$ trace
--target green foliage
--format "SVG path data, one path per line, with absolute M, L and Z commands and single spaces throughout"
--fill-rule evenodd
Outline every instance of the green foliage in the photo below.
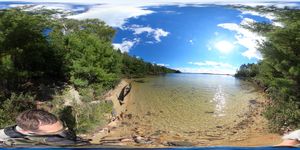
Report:
M 105 117 L 105 114 L 109 114 L 112 110 L 113 107 L 111 103 L 100 102 L 102 103 L 97 103 L 89 104 L 91 103 L 75 104 L 73 106 L 73 114 L 76 121 L 76 125 L 75 130 L 77 133 L 85 133 L 87 132 L 95 129 L 95 127 L 103 125 L 108 122 L 107 121 Z
M 236 72 L 235 77 L 244 77 L 248 78 L 255 77 L 259 72 L 259 70 L 258 65 L 253 63 L 254 64 L 244 64 L 240 66 L 239 70 L 237 70 L 237 74 Z
M 235 76 L 240 77 L 251 78 L 265 88 L 271 100 L 271 105 L 267 109 L 265 115 L 270 121 L 271 128 L 275 131 L 279 131 L 281 127 L 286 126 L 294 128 L 299 128 L 300 124 L 299 120 L 300 114 L 300 62 L 299 52 L 300 42 L 300 10 L 280 9 L 266 9 L 262 8 L 258 8 L 259 11 L 271 11 L 278 16 L 277 20 L 283 23 L 285 27 L 276 27 L 266 23 L 257 23 L 247 28 L 266 36 L 267 40 L 260 44 L 259 49 L 263 56 L 263 60 L 257 65 L 242 65 Z
M 126 77 L 132 78 L 133 77 L 142 77 L 146 75 L 156 75 L 168 73 L 179 73 L 180 71 L 167 68 L 163 66 L 157 66 L 159 65 L 144 62 L 143 60 L 138 58 L 129 56 L 127 53 L 125 53 L 121 56 L 123 56 L 123 60 L 122 65 L 123 63 L 122 70 L 122 74 Z
M 8 10 L 1 13 L 0 26 L 1 35 L 3 35 L 0 41 L 1 53 L 1 59 L 5 56 L 9 56 L 13 64 L 13 67 L 15 71 L 25 72 L 24 76 L 20 76 L 20 78 L 24 78 L 26 79 L 33 76 L 39 76 L 45 73 L 48 73 L 47 70 L 53 70 L 51 63 L 56 62 L 52 60 L 52 49 L 48 47 L 48 43 L 43 33 L 45 29 L 49 28 L 48 24 L 52 24 L 46 19 L 38 15 L 30 15 L 17 10 Z M 46 66 L 42 64 L 49 64 Z
M 13 93 L 10 98 L 2 102 L 1 101 L 0 110 L 0 128 L 2 128 L 8 125 L 16 124 L 15 123 L 15 119 L 19 113 L 25 111 L 25 110 L 34 108 L 34 97 L 33 97 L 28 94 L 22 94 L 16 95 L 18 94 Z
M 50 42 L 56 49 L 60 49 L 61 52 L 63 52 L 65 62 L 64 67 L 65 74 L 71 83 L 78 87 L 86 87 L 92 84 L 100 84 L 104 87 L 111 88 L 119 78 L 121 63 L 121 56 L 113 48 L 111 42 L 112 38 L 114 35 L 114 30 L 110 27 L 104 24 L 104 22 L 97 20 L 86 20 L 82 21 L 74 20 L 66 20 L 65 18 L 60 26 L 56 26 L 50 34 Z
M 90 130 L 96 125 L 103 122 L 103 114 L 110 112 L 112 108 L 111 104 L 102 103 L 90 104 L 93 101 L 99 99 L 104 92 L 114 87 L 121 77 L 141 77 L 147 75 L 155 75 L 176 72 L 174 70 L 152 64 L 120 52 L 113 49 L 112 40 L 115 34 L 115 30 L 98 19 L 76 20 L 68 19 L 64 18 L 58 19 L 51 16 L 58 13 L 57 11 L 43 10 L 30 12 L 19 9 L 6 9 L 0 11 L 0 104 L 0 126 L 3 127 L 14 122 L 14 118 L 22 111 L 34 107 L 33 103 L 34 97 L 41 101 L 46 100 L 53 100 L 46 103 L 49 106 L 53 106 L 53 112 L 60 116 L 71 127 L 80 132 L 84 132 Z M 64 102 L 62 97 L 56 97 L 58 91 L 63 91 L 67 84 L 73 86 L 79 91 L 81 98 L 83 104 L 74 103 L 71 109 L 63 106 Z M 49 94 L 47 99 L 43 96 L 37 97 L 40 95 L 45 95 L 45 91 Z M 290 69 L 294 74 L 298 70 Z M 69 114 L 73 114 L 74 118 L 70 118 Z

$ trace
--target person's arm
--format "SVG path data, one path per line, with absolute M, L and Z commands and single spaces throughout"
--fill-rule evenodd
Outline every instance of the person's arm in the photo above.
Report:
M 0 129 L 0 146 L 5 146 L 6 144 L 5 143 L 10 137 L 5 134 L 4 129 Z
M 298 146 L 300 143 L 300 130 L 296 130 L 292 132 L 286 135 L 285 134 L 282 138 L 283 140 L 284 141 L 279 144 L 274 146 Z
M 4 129 L 0 129 L 0 141 L 3 141 L 1 142 L 8 140 L 10 137 L 9 136 L 5 134 Z
M 279 144 L 274 146 L 295 146 L 300 144 L 300 142 L 297 140 L 284 140 Z
M 80 139 L 78 138 L 74 140 L 72 139 L 64 138 L 60 136 L 49 136 L 49 137 L 45 139 L 46 144 L 57 146 L 69 146 L 82 145 L 86 145 L 91 143 L 87 140 Z

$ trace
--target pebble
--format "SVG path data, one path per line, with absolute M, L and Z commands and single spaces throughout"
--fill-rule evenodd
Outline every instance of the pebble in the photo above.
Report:
M 168 141 L 167 144 L 169 146 L 182 146 L 187 147 L 194 146 L 194 144 L 190 142 L 186 141 Z

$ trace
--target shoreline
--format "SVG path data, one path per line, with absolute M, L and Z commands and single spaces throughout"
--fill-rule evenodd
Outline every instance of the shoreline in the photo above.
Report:
M 125 136 L 121 134 L 122 130 L 122 127 L 131 125 L 130 118 L 136 114 L 131 114 L 130 110 L 126 110 L 134 103 L 131 97 L 132 90 L 125 98 L 123 106 L 119 104 L 118 96 L 122 89 L 132 81 L 127 79 L 122 79 L 118 85 L 104 96 L 106 100 L 110 100 L 113 102 L 113 106 L 116 112 L 116 116 L 120 118 L 107 124 L 105 127 L 91 135 L 86 137 L 92 139 L 92 144 L 98 144 L 112 146 L 121 146 L 144 147 L 159 147 L 182 146 L 232 146 L 261 146 L 274 145 L 282 141 L 279 134 L 273 134 L 268 132 L 267 121 L 262 115 L 264 108 L 268 101 L 263 93 L 259 92 L 261 97 L 256 100 L 249 102 L 249 110 L 241 117 L 242 119 L 228 126 L 220 127 L 209 133 L 205 133 L 206 137 L 198 137 L 188 141 L 176 133 L 176 139 L 169 130 L 165 133 L 156 133 L 146 135 L 146 130 L 139 127 L 126 132 Z M 188 134 L 194 135 L 192 132 Z
M 124 97 L 124 103 L 121 105 L 118 99 L 118 97 L 122 90 L 126 85 L 130 84 L 131 81 L 128 79 L 121 79 L 117 86 L 113 89 L 109 90 L 103 97 L 105 101 L 110 101 L 113 103 L 113 107 L 115 118 L 116 119 L 112 120 L 112 114 L 108 114 L 111 116 L 107 118 L 111 119 L 110 120 L 107 124 L 107 125 L 95 131 L 96 132 L 86 134 L 84 137 L 92 140 L 91 143 L 94 144 L 101 144 L 100 140 L 104 138 L 113 130 L 118 127 L 120 123 L 124 117 L 124 115 L 127 110 L 128 101 L 130 100 L 131 92 L 127 93 L 129 94 Z

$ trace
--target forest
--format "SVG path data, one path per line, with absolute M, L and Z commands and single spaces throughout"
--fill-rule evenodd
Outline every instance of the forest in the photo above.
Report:
M 15 122 L 14 118 L 21 112 L 28 109 L 36 107 L 36 102 L 47 102 L 51 106 L 51 110 L 65 120 L 71 120 L 63 114 L 75 114 L 77 118 L 76 124 L 73 129 L 81 132 L 85 132 L 92 128 L 97 122 L 101 122 L 101 115 L 111 112 L 112 104 L 108 103 L 102 103 L 91 105 L 88 102 L 101 99 L 101 97 L 107 90 L 112 89 L 122 78 L 137 78 L 149 75 L 158 75 L 166 73 L 174 73 L 179 71 L 171 69 L 144 61 L 143 60 L 114 49 L 112 43 L 116 31 L 102 21 L 96 19 L 76 20 L 52 17 L 57 12 L 49 10 L 25 11 L 17 8 L 0 10 L 0 105 L 0 127 L 2 128 Z M 62 99 L 56 96 L 63 93 L 67 87 L 74 87 L 79 93 L 85 103 L 81 106 L 73 105 L 73 108 L 67 107 L 62 107 Z
M 270 102 L 266 108 L 264 115 L 269 120 L 271 132 L 281 132 L 287 128 L 296 129 L 300 127 L 300 72 L 300 21 L 300 11 L 295 9 L 283 8 L 285 9 L 259 7 L 257 8 L 246 8 L 252 10 L 259 11 L 262 13 L 274 13 L 278 19 L 274 20 L 283 23 L 284 27 L 275 26 L 266 22 L 256 22 L 244 27 L 263 36 L 267 39 L 259 44 L 259 50 L 263 57 L 263 59 L 257 63 L 249 64 L 242 64 L 235 74 L 235 77 L 242 78 L 253 82 L 261 87 L 268 96 Z

